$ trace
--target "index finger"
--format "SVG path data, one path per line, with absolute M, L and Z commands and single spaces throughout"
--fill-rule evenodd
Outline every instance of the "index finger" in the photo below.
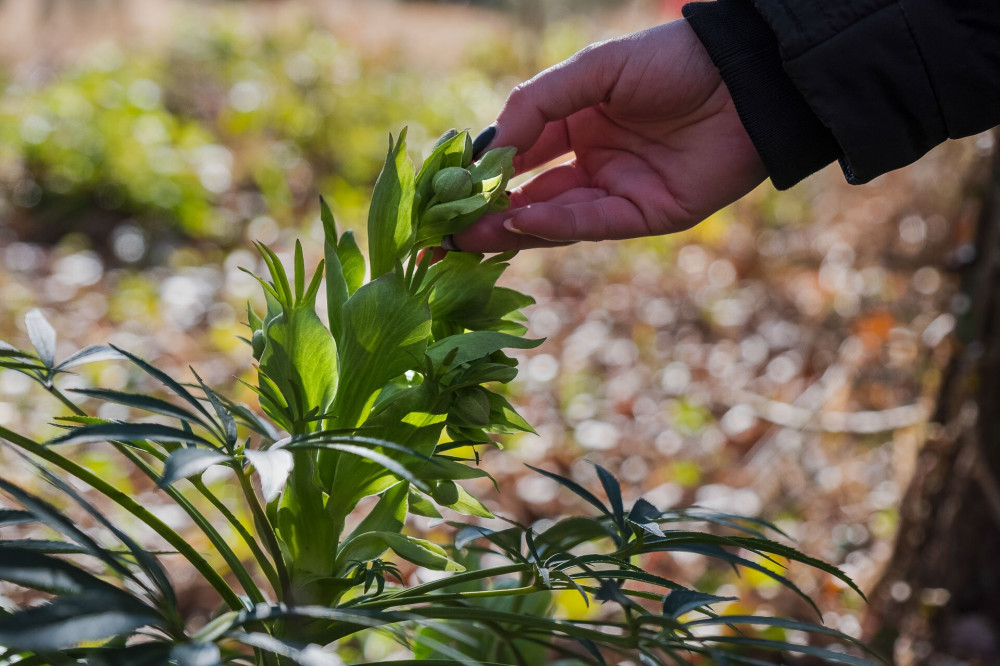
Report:
M 589 46 L 565 61 L 545 70 L 528 81 L 517 86 L 509 95 L 495 123 L 497 132 L 490 146 L 515 146 L 520 154 L 529 151 L 536 143 L 549 123 L 565 119 L 578 111 L 598 104 L 609 97 L 625 64 L 625 56 L 620 41 L 608 41 Z

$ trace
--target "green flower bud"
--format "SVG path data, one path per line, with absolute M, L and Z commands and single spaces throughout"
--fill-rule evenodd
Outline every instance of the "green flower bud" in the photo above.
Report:
M 458 391 L 452 406 L 452 412 L 454 416 L 470 425 L 481 427 L 488 425 L 490 416 L 491 408 L 488 396 L 484 390 L 478 387 L 472 387 Z
M 435 502 L 443 506 L 451 506 L 458 502 L 459 498 L 459 491 L 456 483 L 450 480 L 435 481 L 431 490 L 431 495 Z
M 473 187 L 473 178 L 469 171 L 460 167 L 448 167 L 437 172 L 432 179 L 432 188 L 440 201 L 449 202 L 465 198 L 471 195 Z

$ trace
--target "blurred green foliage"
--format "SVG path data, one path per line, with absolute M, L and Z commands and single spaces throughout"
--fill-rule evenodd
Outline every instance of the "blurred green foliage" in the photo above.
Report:
M 286 226 L 314 208 L 317 192 L 326 191 L 339 205 L 338 215 L 349 222 L 359 221 L 383 156 L 384 128 L 407 123 L 415 153 L 425 155 L 441 127 L 483 124 L 503 99 L 486 74 L 471 68 L 448 76 L 426 71 L 396 54 L 364 55 L 318 28 L 304 24 L 259 35 L 232 16 L 214 21 L 190 18 L 174 28 L 176 36 L 165 54 L 136 57 L 106 46 L 71 70 L 17 78 L 4 86 L 0 110 L 0 188 L 10 204 L 11 225 L 25 237 L 52 241 L 73 230 L 101 239 L 123 220 L 133 220 L 155 236 L 169 229 L 184 236 L 232 243 L 243 223 L 266 213 Z

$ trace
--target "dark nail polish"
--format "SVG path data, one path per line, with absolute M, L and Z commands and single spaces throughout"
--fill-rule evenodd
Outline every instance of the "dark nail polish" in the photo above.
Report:
M 490 125 L 478 134 L 473 141 L 473 159 L 478 159 L 485 150 L 496 136 L 497 130 L 495 125 Z

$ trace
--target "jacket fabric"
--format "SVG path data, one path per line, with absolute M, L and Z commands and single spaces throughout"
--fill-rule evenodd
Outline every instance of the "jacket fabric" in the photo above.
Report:
M 849 182 L 862 184 L 883 173 L 910 164 L 943 140 L 973 135 L 1000 124 L 1000 0 L 719 0 L 687 4 L 682 11 L 720 71 L 743 123 L 762 158 L 775 185 L 784 189 L 837 158 Z

